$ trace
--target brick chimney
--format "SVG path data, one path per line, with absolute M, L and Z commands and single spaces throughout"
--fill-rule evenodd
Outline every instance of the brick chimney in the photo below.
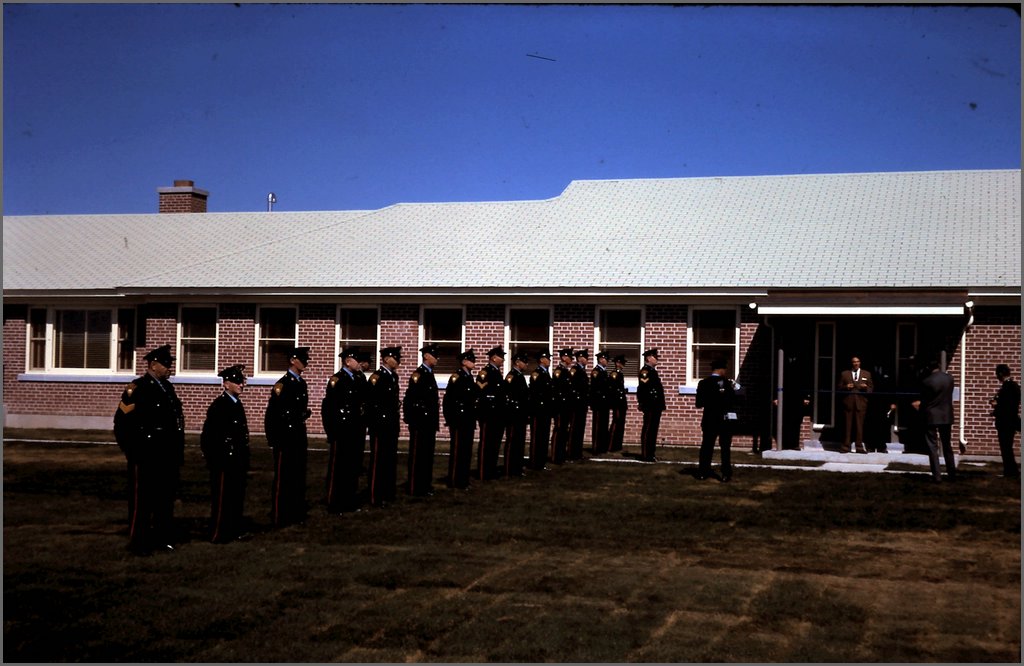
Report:
M 207 213 L 207 199 L 210 192 L 194 187 L 194 181 L 188 180 L 174 180 L 174 187 L 162 187 L 157 189 L 159 196 L 159 213 Z

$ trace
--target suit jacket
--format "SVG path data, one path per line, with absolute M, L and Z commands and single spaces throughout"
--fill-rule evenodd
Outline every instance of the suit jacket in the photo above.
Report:
M 853 389 L 847 388 L 848 384 L 854 383 L 852 370 L 846 370 L 841 373 L 837 387 L 840 391 L 845 393 L 842 400 L 844 407 L 851 408 L 855 406 L 862 408 L 866 406 L 867 402 L 867 393 L 873 392 L 874 386 L 871 373 L 862 368 L 860 371 L 860 381 L 856 383 Z
M 949 425 L 953 423 L 953 407 L 952 400 L 954 384 L 953 378 L 947 373 L 940 371 L 934 371 L 922 381 L 921 395 L 921 409 L 926 426 L 941 425 Z
M 995 427 L 1000 430 L 1017 430 L 1020 426 L 1019 410 L 1021 402 L 1021 386 L 1011 379 L 1007 379 L 1003 383 L 994 399 L 995 403 L 993 413 L 995 420 Z

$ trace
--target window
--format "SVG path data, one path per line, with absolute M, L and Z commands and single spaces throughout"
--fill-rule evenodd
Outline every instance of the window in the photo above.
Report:
M 836 342 L 835 338 L 836 332 L 834 323 L 824 322 L 818 322 L 816 334 L 816 374 L 815 378 L 814 423 L 830 425 L 835 423 L 835 391 L 837 373 L 835 353 Z
M 104 310 L 56 310 L 54 318 L 54 367 L 66 369 L 111 369 L 111 348 L 112 314 L 110 309 Z
M 135 371 L 136 330 L 135 309 L 121 308 L 118 312 L 117 341 L 117 370 L 131 372 Z
M 618 355 L 625 355 L 626 361 L 624 372 L 627 378 L 636 378 L 643 364 L 643 312 L 639 309 L 600 309 L 598 318 L 597 344 L 598 348 L 592 356 L 596 356 L 596 351 L 605 349 L 610 355 L 608 362 L 610 367 L 614 368 L 613 358 Z
M 368 353 L 372 363 L 378 358 L 378 308 L 342 308 L 338 310 L 338 355 L 346 348 L 357 347 L 360 351 Z
M 28 332 L 28 369 L 33 370 L 46 370 L 46 337 L 47 311 L 43 309 L 31 309 L 29 313 Z
M 737 312 L 736 308 L 726 309 L 713 309 L 691 308 L 689 329 L 690 351 L 690 382 L 694 383 L 710 373 L 712 361 L 723 358 L 727 361 L 729 375 L 734 377 L 736 372 L 739 329 L 737 323 Z
M 82 371 L 87 373 L 124 371 L 133 372 L 135 368 L 135 310 L 131 308 L 75 309 L 50 308 L 30 308 L 28 313 L 26 369 L 36 371 Z
M 292 350 L 297 346 L 297 312 L 295 308 L 264 307 L 260 309 L 257 347 L 258 351 L 258 372 L 265 373 L 285 372 L 288 367 Z
M 180 372 L 217 372 L 216 362 L 217 324 L 218 315 L 216 307 L 190 306 L 181 308 L 180 321 L 180 349 L 178 364 Z
M 507 360 L 511 361 L 516 353 L 523 352 L 529 355 L 531 364 L 536 360 L 536 355 L 542 351 L 550 351 L 551 345 L 551 312 L 549 308 L 511 308 L 508 312 L 508 353 Z
M 463 308 L 424 308 L 422 312 L 422 329 L 421 334 L 423 346 L 431 343 L 437 346 L 441 355 L 434 370 L 441 377 L 454 372 L 461 367 L 457 359 L 458 355 L 462 351 L 463 341 Z

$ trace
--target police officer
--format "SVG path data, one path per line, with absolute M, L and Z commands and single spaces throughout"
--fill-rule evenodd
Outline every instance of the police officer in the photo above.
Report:
M 656 369 L 658 362 L 658 349 L 649 349 L 644 352 L 645 363 L 639 374 L 639 381 L 637 393 L 638 407 L 643 414 L 643 423 L 641 435 L 641 453 L 640 460 L 648 462 L 656 462 L 655 454 L 661 417 L 666 408 L 666 402 L 664 389 Z
M 379 369 L 369 376 L 366 406 L 366 412 L 369 429 L 370 441 L 369 497 L 371 506 L 381 507 L 395 500 L 397 468 L 397 450 L 400 427 L 399 383 L 397 370 L 401 362 L 401 346 L 384 348 L 381 352 L 382 363 Z
M 552 418 L 552 381 L 549 368 L 551 361 L 550 352 L 543 351 L 538 354 L 538 365 L 531 375 L 529 387 L 530 441 L 529 470 L 543 470 L 547 461 Z
M 328 380 L 324 397 L 321 403 L 321 415 L 329 446 L 329 458 L 326 479 L 327 511 L 336 514 L 358 510 L 358 480 L 362 471 L 366 432 L 364 406 L 368 382 L 360 367 L 359 351 L 349 347 L 341 352 L 342 368 Z
M 529 420 L 529 388 L 525 374 L 529 356 L 523 352 L 518 352 L 513 357 L 513 367 L 505 378 L 505 389 L 506 403 L 505 410 L 507 425 L 504 454 L 504 473 L 507 478 L 523 476 L 526 430 Z
M 736 385 L 726 377 L 727 362 L 723 359 L 712 360 L 712 373 L 698 383 L 696 395 L 696 407 L 704 409 L 701 420 L 702 436 L 697 477 L 702 480 L 712 476 L 711 465 L 715 441 L 718 440 L 721 451 L 721 481 L 726 482 L 730 481 L 732 476 L 731 459 L 731 442 L 734 423 L 736 419 L 735 406 Z
M 571 381 L 573 389 L 574 411 L 571 427 L 570 449 L 568 455 L 569 461 L 577 461 L 583 459 L 583 444 L 590 404 L 589 396 L 590 390 L 590 383 L 587 370 L 588 350 L 582 349 L 576 352 L 576 361 L 570 369 Z
M 498 458 L 505 426 L 505 389 L 501 367 L 505 356 L 504 350 L 498 346 L 488 351 L 489 363 L 477 375 L 477 383 L 480 388 L 478 407 L 478 417 L 480 428 L 477 477 L 481 481 L 495 478 L 498 470 Z
M 271 500 L 271 520 L 275 528 L 304 522 L 307 514 L 306 495 L 308 443 L 306 421 L 310 416 L 308 388 L 306 381 L 301 376 L 309 362 L 309 347 L 295 347 L 290 353 L 288 369 L 271 391 L 264 417 L 265 432 L 274 456 L 274 475 Z
M 628 405 L 624 370 L 626 363 L 626 356 L 621 354 L 612 358 L 615 366 L 609 373 L 609 403 L 611 411 L 611 423 L 609 437 L 609 450 L 613 452 L 621 452 L 623 448 L 623 443 Z
M 169 379 L 173 362 L 169 344 L 146 353 L 147 372 L 126 385 L 114 416 L 114 436 L 127 459 L 129 482 L 129 550 L 135 554 L 146 555 L 152 552 L 174 552 L 173 508 L 184 457 L 184 417 L 181 403 Z
M 422 364 L 410 376 L 403 402 L 404 421 L 409 427 L 408 476 L 405 489 L 408 494 L 414 496 L 433 495 L 432 477 L 437 433 L 440 429 L 439 402 L 438 388 L 433 369 L 437 363 L 440 353 L 436 345 L 428 344 L 420 349 L 422 356 Z
M 211 542 L 220 544 L 247 537 L 242 528 L 244 503 L 250 459 L 249 432 L 246 413 L 240 397 L 246 385 L 245 365 L 232 365 L 219 372 L 218 376 L 222 378 L 223 391 L 208 407 L 200 438 L 200 446 L 210 474 L 211 504 L 210 533 Z
M 572 424 L 575 413 L 575 401 L 571 375 L 573 352 L 572 348 L 563 348 L 560 352 L 560 364 L 552 373 L 552 405 L 554 416 L 554 433 L 552 441 L 552 449 L 551 460 L 554 464 L 562 465 L 568 457 Z
M 592 412 L 591 432 L 592 436 L 592 451 L 595 455 L 606 454 L 609 450 L 609 427 L 610 379 L 606 366 L 608 359 L 608 351 L 598 351 L 595 358 L 595 366 L 590 374 L 590 408 Z
M 476 360 L 475 351 L 471 348 L 459 354 L 460 369 L 449 378 L 443 399 L 443 410 L 445 422 L 450 431 L 450 445 L 449 468 L 446 485 L 451 488 L 466 489 L 469 484 L 473 445 L 477 414 L 477 403 L 480 389 L 472 374 Z

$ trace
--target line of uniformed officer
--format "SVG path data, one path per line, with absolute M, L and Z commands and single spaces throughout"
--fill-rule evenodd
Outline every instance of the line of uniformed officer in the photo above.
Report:
M 528 355 L 515 353 L 512 370 L 502 377 L 503 348 L 495 347 L 488 352 L 489 364 L 474 376 L 476 356 L 472 348 L 459 354 L 460 369 L 450 376 L 442 402 L 433 371 L 440 355 L 436 345 L 422 347 L 423 363 L 410 375 L 404 398 L 400 404 L 397 370 L 401 362 L 401 346 L 381 349 L 381 367 L 366 378 L 367 356 L 354 347 L 341 351 L 342 368 L 328 380 L 320 411 L 330 450 L 325 489 L 329 513 L 340 513 L 359 509 L 358 484 L 367 432 L 371 441 L 367 489 L 371 506 L 383 506 L 395 497 L 399 417 L 409 426 L 410 450 L 405 492 L 417 496 L 433 494 L 432 471 L 441 413 L 452 437 L 447 486 L 466 489 L 472 476 L 482 480 L 522 476 L 526 461 L 526 431 L 529 423 L 530 438 L 528 463 L 531 470 L 544 470 L 548 457 L 557 464 L 582 458 L 582 434 L 588 409 L 594 411 L 592 452 L 620 451 L 626 412 L 625 356 L 616 356 L 614 370 L 607 370 L 608 351 L 598 352 L 594 371 L 586 373 L 587 350 L 561 349 L 561 364 L 552 373 L 550 353 L 537 354 L 537 366 L 527 379 Z M 115 437 L 128 459 L 130 547 L 134 552 L 173 551 L 172 512 L 179 475 L 184 459 L 184 418 L 181 405 L 168 378 L 173 361 L 168 344 L 146 354 L 147 372 L 126 386 L 114 418 Z M 200 440 L 210 477 L 211 499 L 210 540 L 222 543 L 245 536 L 242 517 L 250 455 L 248 421 L 240 397 L 247 382 L 242 364 L 221 370 L 224 392 L 209 405 Z M 274 527 L 304 522 L 307 514 L 306 483 L 308 442 L 309 392 L 303 373 L 309 363 L 309 346 L 291 349 L 288 370 L 272 388 L 264 415 L 264 428 L 275 458 L 271 500 L 271 520 Z M 637 398 L 644 415 L 641 459 L 652 460 L 660 415 L 664 408 L 664 391 L 656 373 L 657 350 L 647 350 Z M 470 468 L 477 422 L 481 429 L 476 470 Z M 503 437 L 505 441 L 503 470 L 497 464 Z

